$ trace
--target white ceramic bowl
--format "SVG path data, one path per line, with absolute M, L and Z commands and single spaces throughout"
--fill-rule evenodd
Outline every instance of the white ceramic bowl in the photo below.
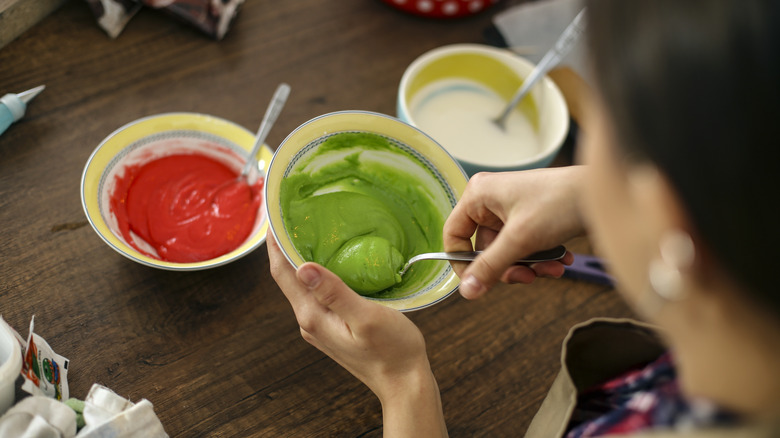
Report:
M 278 148 L 270 164 L 265 187 L 270 229 L 290 263 L 297 268 L 306 262 L 294 245 L 284 221 L 282 190 L 288 175 L 315 173 L 333 163 L 354 158 L 357 151 L 361 163 L 366 160 L 392 167 L 392 172 L 400 172 L 427 194 L 443 224 L 465 188 L 467 177 L 454 159 L 435 141 L 419 130 L 392 117 L 381 114 L 359 111 L 343 111 L 324 115 L 306 122 L 291 133 Z M 425 262 L 436 263 L 417 278 L 411 277 L 408 282 L 405 274 L 396 298 L 370 298 L 390 307 L 403 311 L 417 310 L 434 304 L 444 299 L 457 289 L 460 281 L 447 262 Z M 349 156 L 322 155 L 317 152 L 321 144 L 333 136 L 344 132 L 377 134 L 387 140 L 399 154 L 374 155 L 359 147 L 349 151 Z M 311 211 L 311 221 L 317 221 L 317 211 Z M 442 229 L 429 231 L 441 235 Z
M 469 129 L 466 124 L 439 119 L 434 125 L 430 116 L 422 117 L 423 107 L 433 101 L 449 94 L 467 92 L 480 99 L 487 95 L 497 106 L 494 113 L 484 115 L 486 121 L 496 117 L 534 67 L 532 63 L 506 50 L 484 45 L 472 44 L 456 44 L 437 48 L 423 54 L 410 64 L 403 75 L 398 89 L 397 114 L 400 119 L 428 133 L 448 150 L 456 158 L 469 175 L 482 171 L 494 171 L 521 170 L 548 166 L 556 156 L 566 137 L 569 127 L 569 113 L 563 96 L 553 81 L 546 77 L 533 87 L 528 97 L 521 101 L 517 108 L 528 125 L 527 131 L 534 144 L 534 152 L 508 159 L 503 152 L 492 149 L 489 141 L 481 142 L 481 138 L 465 131 Z M 462 144 L 454 145 L 453 135 L 462 138 L 473 136 L 473 152 L 465 157 Z M 528 137 L 517 138 L 518 151 L 528 143 Z M 456 105 L 477 104 L 477 100 L 472 102 L 464 101 Z
M 197 152 L 217 160 L 239 172 L 254 144 L 255 134 L 240 126 L 227 120 L 207 115 L 192 113 L 167 113 L 139 119 L 118 129 L 101 142 L 88 159 L 81 179 L 81 201 L 86 215 L 91 225 L 100 237 L 112 248 L 129 259 L 148 266 L 170 270 L 198 270 L 223 265 L 244 256 L 265 242 L 267 223 L 264 204 L 260 206 L 254 226 L 248 238 L 234 250 L 213 259 L 198 262 L 182 263 L 164 261 L 140 251 L 126 240 L 120 232 L 116 216 L 109 206 L 117 175 L 122 175 L 127 166 L 140 164 L 174 153 L 186 153 Z M 258 156 L 258 177 L 263 178 L 273 152 L 264 144 Z M 143 248 L 143 240 L 133 242 Z

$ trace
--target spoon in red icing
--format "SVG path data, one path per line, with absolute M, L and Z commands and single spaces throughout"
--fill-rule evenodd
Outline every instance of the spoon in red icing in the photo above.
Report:
M 290 93 L 290 86 L 285 83 L 281 83 L 277 88 L 271 101 L 269 104 L 263 119 L 256 135 L 255 143 L 250 153 L 247 161 L 238 177 L 238 181 L 246 181 L 250 171 L 257 161 L 257 155 L 267 136 L 283 107 Z
M 257 154 L 262 146 L 271 128 L 282 109 L 290 93 L 290 86 L 282 82 L 277 88 L 271 101 L 268 106 L 255 138 L 255 143 L 242 170 L 237 178 L 226 182 L 216 189 L 211 203 L 216 212 L 245 210 L 253 205 L 258 198 L 263 181 L 259 181 L 250 187 L 248 176 L 253 167 L 261 171 L 265 164 L 257 165 Z

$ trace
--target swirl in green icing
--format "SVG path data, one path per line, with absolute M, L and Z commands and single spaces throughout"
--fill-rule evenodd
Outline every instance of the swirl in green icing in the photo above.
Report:
M 374 134 L 345 132 L 333 135 L 323 142 L 316 151 L 307 156 L 282 182 L 280 194 L 285 227 L 296 249 L 305 260 L 317 262 L 336 273 L 347 285 L 362 295 L 384 298 L 393 298 L 407 295 L 402 286 L 429 275 L 434 265 L 417 264 L 402 277 L 398 274 L 405 261 L 412 256 L 424 252 L 441 251 L 443 218 L 432 202 L 432 194 L 415 174 L 403 171 L 392 165 L 393 156 L 401 155 L 404 161 L 416 161 L 424 172 L 429 172 L 414 156 L 393 145 L 383 137 Z

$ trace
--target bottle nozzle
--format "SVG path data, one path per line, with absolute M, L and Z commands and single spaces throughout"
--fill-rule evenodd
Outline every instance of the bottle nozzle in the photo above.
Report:
M 19 99 L 26 104 L 38 95 L 42 91 L 45 89 L 45 84 L 31 89 L 18 94 Z

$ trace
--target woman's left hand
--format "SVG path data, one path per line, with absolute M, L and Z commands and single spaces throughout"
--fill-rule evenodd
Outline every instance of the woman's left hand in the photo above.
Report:
M 272 275 L 291 304 L 304 339 L 333 359 L 364 383 L 377 395 L 382 402 L 386 436 L 392 430 L 402 436 L 406 432 L 429 430 L 432 436 L 446 435 L 438 389 L 428 361 L 423 337 L 419 329 L 402 313 L 364 298 L 353 291 L 335 274 L 315 263 L 305 263 L 296 271 L 283 255 L 271 232 L 266 237 Z

